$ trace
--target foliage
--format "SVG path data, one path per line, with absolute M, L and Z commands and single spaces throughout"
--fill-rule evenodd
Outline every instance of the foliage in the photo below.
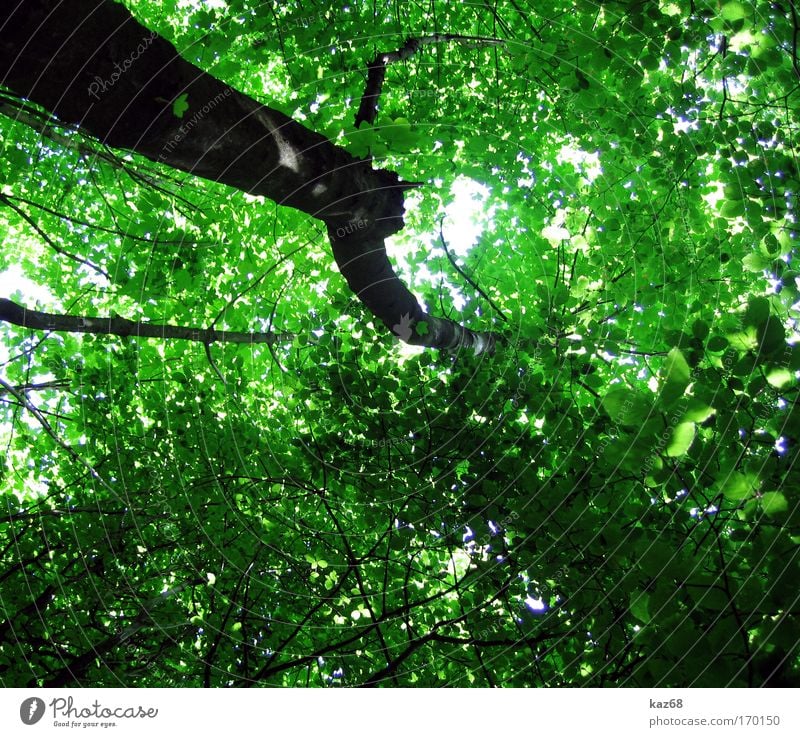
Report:
M 795 464 L 800 437 L 797 252 L 797 209 L 800 102 L 795 3 L 713 1 L 566 3 L 431 4 L 190 2 L 129 2 L 139 20 L 173 40 L 190 61 L 425 188 L 409 193 L 407 225 L 391 245 L 400 272 L 427 303 L 475 329 L 505 330 L 510 345 L 490 358 L 409 351 L 375 326 L 336 272 L 320 225 L 291 210 L 121 154 L 113 157 L 74 131 L 54 140 L 8 118 L 2 121 L 1 270 L 15 265 L 42 293 L 22 282 L 15 301 L 49 310 L 237 330 L 286 330 L 296 337 L 276 347 L 212 345 L 209 354 L 195 343 L 3 329 L 3 478 L 0 529 L 0 682 L 9 687 L 30 684 L 152 685 L 685 686 L 798 685 L 800 482 Z M 369 59 L 414 37 L 438 32 L 504 38 L 504 48 L 438 43 L 389 68 L 375 128 L 352 129 Z M 437 237 L 441 217 L 457 262 L 509 319 L 510 329 L 452 266 Z

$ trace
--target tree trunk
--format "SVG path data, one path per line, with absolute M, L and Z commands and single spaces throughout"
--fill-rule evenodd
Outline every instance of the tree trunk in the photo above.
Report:
M 442 348 L 471 345 L 478 351 L 493 348 L 493 335 L 474 333 L 447 320 L 427 316 L 406 286 L 399 280 L 387 258 L 383 240 L 403 227 L 403 190 L 407 188 L 394 172 L 373 169 L 368 160 L 361 160 L 278 111 L 262 105 L 181 58 L 172 44 L 138 23 L 124 6 L 111 0 L 13 0 L 0 10 L 0 82 L 19 96 L 40 104 L 65 123 L 77 125 L 111 146 L 128 149 L 175 168 L 293 207 L 325 222 L 339 269 L 352 289 L 374 315 L 406 342 Z M 418 323 L 427 322 L 426 328 L 416 330 Z

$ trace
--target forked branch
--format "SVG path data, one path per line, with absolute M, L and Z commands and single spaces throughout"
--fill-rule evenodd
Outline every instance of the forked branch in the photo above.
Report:
M 504 41 L 500 39 L 452 34 L 436 34 L 414 38 L 410 38 L 396 51 L 378 54 L 373 61 L 368 64 L 367 71 L 367 82 L 355 120 L 355 127 L 358 128 L 363 121 L 371 125 L 376 118 L 378 101 L 381 94 L 387 66 L 392 63 L 407 59 L 416 53 L 422 46 L 445 42 L 467 43 L 478 45 L 504 45 Z

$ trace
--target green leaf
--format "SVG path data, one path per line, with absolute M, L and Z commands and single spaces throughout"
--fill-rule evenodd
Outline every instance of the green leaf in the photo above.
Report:
M 726 499 L 736 502 L 740 502 L 754 495 L 760 485 L 760 480 L 757 474 L 753 473 L 743 473 L 734 471 L 724 476 L 719 482 L 720 490 Z
M 652 403 L 646 396 L 641 393 L 623 386 L 613 386 L 601 400 L 602 407 L 612 420 L 622 426 L 630 427 L 642 424 L 648 417 L 652 409 Z
M 744 256 L 742 263 L 745 269 L 750 272 L 757 273 L 761 273 L 771 265 L 771 260 L 756 252 L 752 252 Z
M 780 245 L 776 237 L 771 233 L 770 233 L 765 236 L 764 240 L 764 244 L 765 248 L 770 255 L 776 255 L 780 249 Z
M 758 344 L 762 352 L 767 353 L 772 353 L 783 348 L 785 345 L 786 337 L 785 330 L 780 320 L 774 316 L 770 316 L 766 321 L 757 326 L 757 336 Z
M 674 429 L 670 440 L 665 449 L 666 455 L 672 457 L 678 457 L 683 455 L 687 452 L 693 441 L 695 436 L 695 424 L 692 422 L 684 422 L 677 425 Z
M 662 379 L 668 384 L 672 384 L 684 388 L 689 384 L 691 377 L 691 370 L 683 354 L 679 348 L 675 347 L 670 350 L 663 364 L 661 373 Z
M 174 100 L 172 107 L 172 111 L 174 116 L 180 119 L 182 119 L 185 113 L 189 109 L 188 98 L 188 93 L 183 93 Z
M 768 299 L 764 297 L 752 297 L 748 302 L 744 317 L 744 323 L 755 327 L 767 321 L 770 315 L 770 304 Z
M 720 10 L 720 14 L 722 18 L 728 21 L 736 21 L 745 18 L 748 12 L 743 3 L 736 0 L 732 0 L 723 4 Z
M 769 384 L 775 388 L 780 389 L 789 385 L 794 379 L 793 373 L 784 367 L 775 367 L 768 372 L 766 377 Z
M 651 621 L 651 616 L 649 610 L 650 596 L 647 592 L 635 591 L 630 593 L 630 600 L 629 609 L 632 615 L 642 623 L 647 624 Z
M 696 320 L 692 325 L 692 332 L 695 338 L 699 340 L 704 340 L 709 335 L 710 329 L 708 323 L 702 320 Z
M 348 151 L 359 158 L 367 157 L 375 148 L 376 144 L 376 132 L 373 127 L 362 125 L 361 127 L 347 131 L 345 141 Z
M 391 151 L 407 152 L 413 149 L 418 143 L 418 135 L 412 128 L 408 120 L 404 118 L 396 118 L 393 124 L 384 125 L 379 128 L 379 133 L 382 139 Z
M 771 492 L 764 492 L 761 496 L 760 500 L 763 511 L 770 516 L 779 516 L 788 511 L 789 507 L 788 502 L 782 492 L 773 491 Z
M 687 408 L 682 418 L 682 422 L 689 422 L 702 423 L 706 421 L 716 410 L 701 400 L 693 397 L 689 399 Z
M 727 200 L 722 205 L 720 209 L 720 215 L 725 218 L 735 218 L 744 215 L 745 211 L 745 206 L 743 200 Z

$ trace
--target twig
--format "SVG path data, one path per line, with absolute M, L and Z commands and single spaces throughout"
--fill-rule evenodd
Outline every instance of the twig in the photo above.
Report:
M 210 365 L 219 378 L 223 385 L 227 387 L 227 382 L 214 361 L 211 352 L 210 347 L 210 343 L 206 342 L 204 345 L 205 353 L 208 361 Z
M 279 304 L 284 292 L 288 287 L 290 282 L 286 282 L 281 288 L 274 303 L 267 324 L 269 332 L 272 330 L 273 323 L 278 304 Z M 283 367 L 271 345 L 267 345 L 272 358 L 283 373 L 288 373 L 287 369 Z
M 512 5 L 519 15 L 525 22 L 540 42 L 543 41 L 542 35 L 538 29 L 534 26 L 527 13 L 521 9 L 519 5 L 514 0 L 510 0 Z
M 236 301 L 242 297 L 248 292 L 254 288 L 279 266 L 290 258 L 296 253 L 305 248 L 313 242 L 313 238 L 284 255 L 273 264 L 264 272 L 230 300 L 226 304 L 219 312 L 209 327 L 213 328 L 222 317 L 228 309 L 232 308 Z

